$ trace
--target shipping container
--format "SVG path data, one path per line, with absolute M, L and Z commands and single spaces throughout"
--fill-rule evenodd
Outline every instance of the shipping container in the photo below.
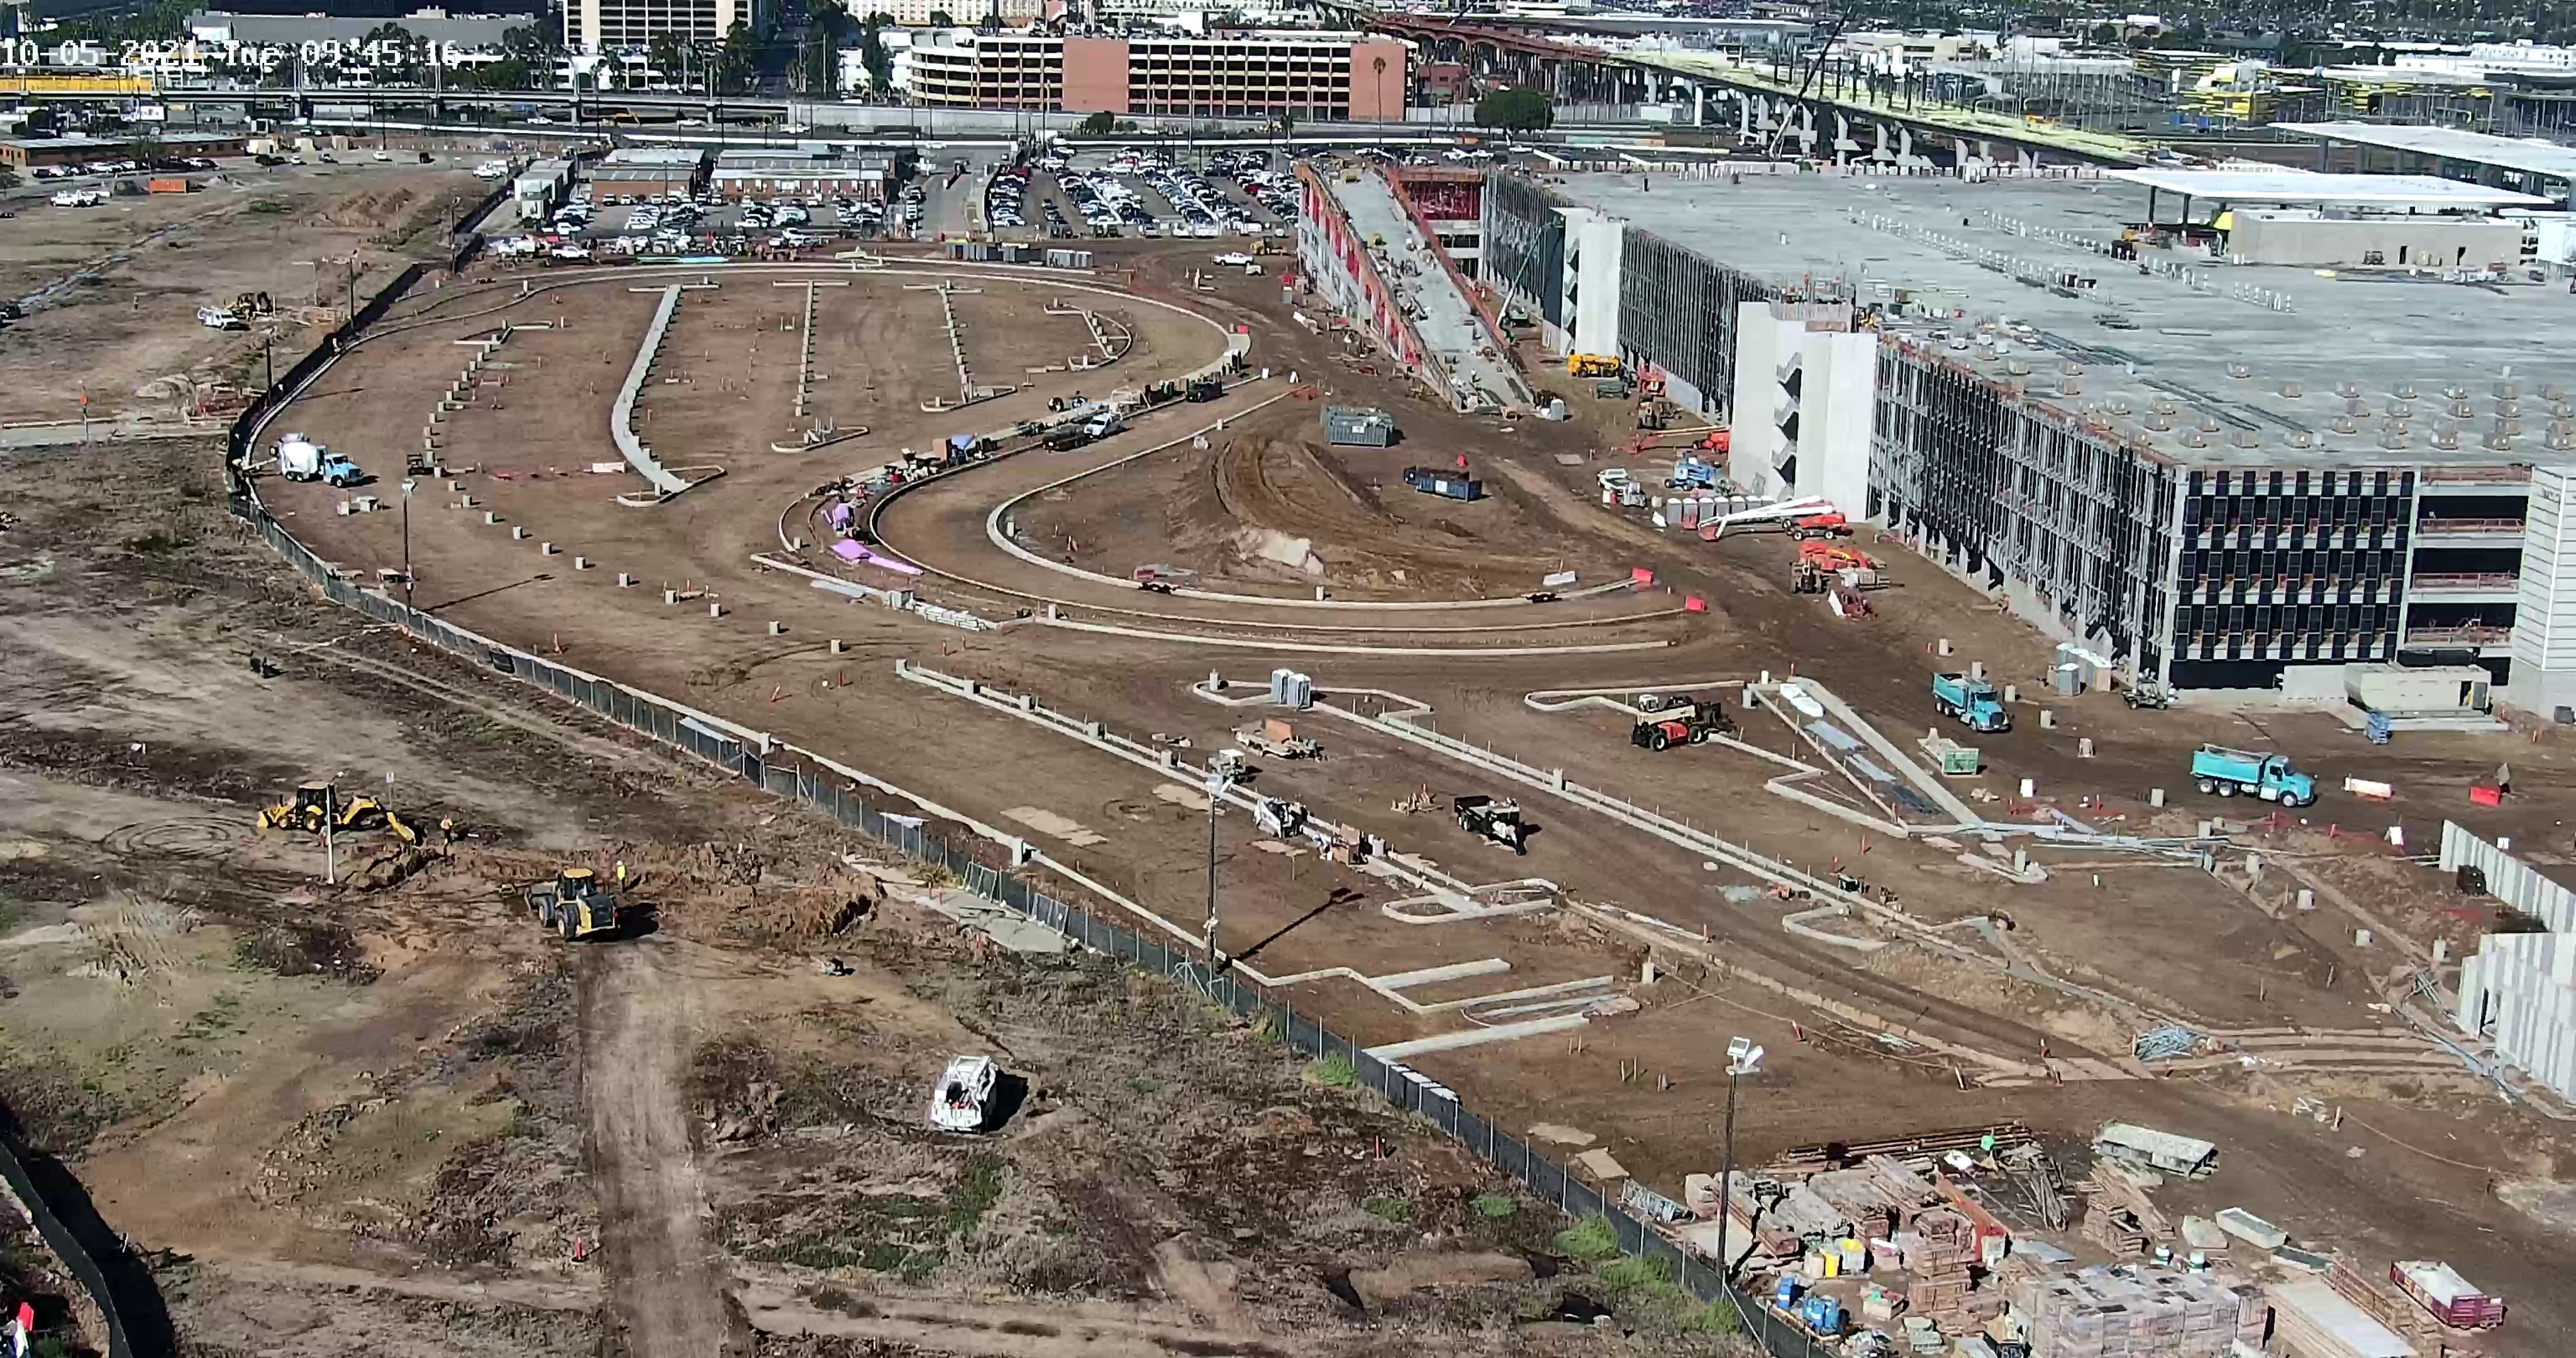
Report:
M 1384 410 L 1369 408 L 1325 406 L 1321 417 L 1327 443 L 1335 445 L 1382 447 L 1392 446 L 1396 433 L 1395 419 Z
M 146 192 L 153 194 L 184 194 L 192 191 L 193 186 L 190 181 L 183 177 L 151 177 L 145 183 Z
M 1463 501 L 1473 501 L 1483 498 L 1481 482 L 1435 469 L 1410 466 L 1403 471 L 1403 479 L 1408 486 L 1425 493 Z

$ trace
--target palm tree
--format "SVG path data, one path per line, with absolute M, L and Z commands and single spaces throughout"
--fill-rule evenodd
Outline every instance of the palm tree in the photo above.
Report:
M 1387 59 L 1382 55 L 1372 57 L 1372 69 L 1379 86 L 1380 103 L 1378 107 L 1379 118 L 1383 119 L 1385 100 L 1383 85 L 1383 76 L 1388 66 Z

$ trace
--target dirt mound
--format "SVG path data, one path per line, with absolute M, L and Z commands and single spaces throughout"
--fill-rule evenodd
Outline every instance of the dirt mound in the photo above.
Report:
M 393 224 L 418 197 L 411 189 L 397 189 L 360 191 L 339 199 L 316 210 L 310 219 L 313 224 L 346 228 L 379 227 Z
M 1323 580 L 1344 588 L 1484 593 L 1500 589 L 1502 581 L 1559 568 L 1559 554 L 1527 550 L 1547 543 L 1512 487 L 1489 484 L 1487 501 L 1477 504 L 1411 498 L 1393 507 L 1382 497 L 1387 486 L 1401 487 L 1405 455 L 1393 450 L 1333 450 L 1303 438 L 1243 434 L 1212 449 L 1187 469 L 1183 492 L 1168 504 L 1169 536 L 1176 548 L 1194 547 L 1223 563 L 1214 570 L 1252 580 Z
M 1419 1290 L 1504 1284 L 1527 1284 L 1535 1279 L 1533 1265 L 1519 1256 L 1495 1252 L 1409 1254 L 1399 1257 L 1380 1269 L 1353 1269 L 1348 1278 L 1356 1293 L 1372 1303 L 1394 1300 Z

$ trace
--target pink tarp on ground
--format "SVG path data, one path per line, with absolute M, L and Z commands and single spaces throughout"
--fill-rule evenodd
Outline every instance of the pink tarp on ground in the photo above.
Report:
M 845 540 L 832 543 L 831 551 L 842 560 L 855 564 L 870 565 L 908 575 L 917 576 L 923 573 L 920 568 L 892 557 L 882 554 L 854 541 Z

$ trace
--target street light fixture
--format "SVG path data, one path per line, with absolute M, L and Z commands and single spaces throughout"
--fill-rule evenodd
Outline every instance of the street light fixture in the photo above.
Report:
M 1217 818 L 1225 793 L 1233 784 L 1236 775 L 1235 768 L 1213 755 L 1209 761 L 1205 784 L 1208 801 L 1207 913 L 1204 929 L 1204 944 L 1208 987 L 1213 991 L 1218 966 L 1217 953 L 1218 906 L 1217 885 Z
M 1758 1073 L 1765 1049 L 1738 1035 L 1730 1039 L 1727 1051 L 1728 1092 L 1725 1119 L 1720 1187 L 1721 1197 L 1717 1255 L 1721 1270 L 1721 1278 L 1731 1290 L 1734 1269 L 1729 1253 L 1728 1234 L 1731 1221 L 1731 1181 L 1734 1156 L 1734 1130 L 1738 1084 L 1742 1076 Z
M 407 608 L 414 607 L 414 578 L 411 556 L 411 542 L 409 530 L 409 505 L 417 485 L 416 479 L 406 478 L 400 482 L 402 501 L 403 582 L 405 589 L 405 603 Z

